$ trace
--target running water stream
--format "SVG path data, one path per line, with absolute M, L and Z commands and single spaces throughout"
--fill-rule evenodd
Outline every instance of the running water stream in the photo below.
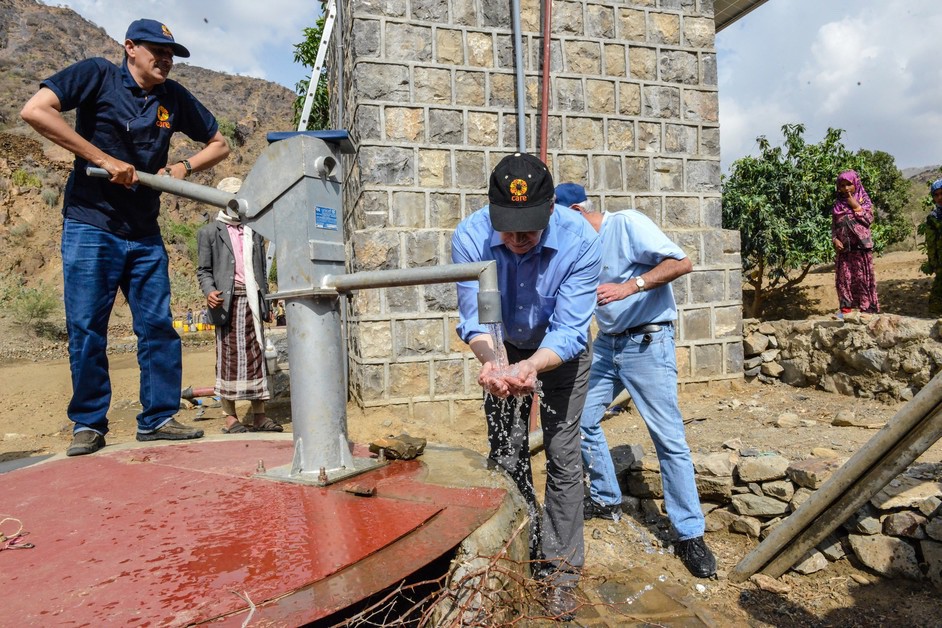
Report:
M 491 337 L 495 354 L 496 354 L 498 371 L 502 371 L 508 367 L 508 359 L 504 345 L 502 327 L 502 323 L 499 322 L 495 323 L 486 323 L 485 327 L 488 331 Z
M 491 337 L 496 359 L 498 373 L 511 374 L 515 372 L 516 366 L 512 367 L 509 362 L 504 344 L 502 323 L 486 323 L 484 325 Z M 538 378 L 534 384 L 534 391 L 539 398 L 542 398 L 541 382 Z

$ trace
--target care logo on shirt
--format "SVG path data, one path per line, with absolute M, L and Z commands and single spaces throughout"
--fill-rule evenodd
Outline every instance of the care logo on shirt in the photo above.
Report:
M 170 117 L 170 112 L 162 105 L 158 107 L 157 114 L 157 118 L 156 125 L 162 128 L 169 129 L 172 127 L 168 121 Z
M 511 194 L 511 200 L 515 202 L 524 202 L 527 200 L 527 196 L 528 187 L 526 181 L 522 179 L 515 179 L 510 184 L 509 190 Z

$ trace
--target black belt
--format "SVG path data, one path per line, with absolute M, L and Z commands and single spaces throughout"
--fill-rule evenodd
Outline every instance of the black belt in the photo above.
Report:
M 658 332 L 665 328 L 673 325 L 672 321 L 661 321 L 663 322 L 652 323 L 636 326 L 621 332 L 607 334 L 611 336 L 620 336 L 640 334 L 646 334 Z

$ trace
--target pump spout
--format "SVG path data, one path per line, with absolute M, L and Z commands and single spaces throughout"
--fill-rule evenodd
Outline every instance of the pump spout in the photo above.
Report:
M 364 271 L 343 275 L 326 275 L 322 281 L 321 289 L 332 290 L 343 293 L 360 289 L 439 283 L 477 279 L 479 283 L 478 301 L 479 309 L 479 323 L 498 323 L 502 321 L 496 262 L 490 261 L 458 264 L 449 264 L 440 266 L 372 271 Z
M 490 261 L 481 271 L 478 278 L 479 283 L 478 302 L 478 315 L 479 323 L 485 324 L 498 323 L 502 322 L 501 303 L 498 286 L 496 262 Z

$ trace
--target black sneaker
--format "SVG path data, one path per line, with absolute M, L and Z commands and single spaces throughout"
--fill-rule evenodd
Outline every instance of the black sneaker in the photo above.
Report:
M 66 452 L 66 456 L 77 456 L 90 454 L 95 452 L 104 447 L 106 443 L 103 436 L 92 430 L 84 430 L 74 433 L 72 441 Z
M 702 536 L 683 541 L 679 541 L 674 544 L 674 550 L 675 554 L 683 563 L 690 573 L 699 578 L 708 578 L 714 576 L 716 572 L 716 561 L 714 556 L 710 549 L 706 546 Z
M 178 422 L 174 419 L 171 419 L 160 428 L 154 432 L 146 433 L 137 432 L 136 437 L 137 441 L 172 440 L 184 440 L 201 438 L 205 432 L 201 429 L 197 429 L 188 427 Z
M 620 504 L 610 505 L 603 505 L 598 503 L 591 499 L 584 499 L 584 520 L 589 520 L 595 518 L 611 520 L 616 522 L 620 520 L 622 512 Z

